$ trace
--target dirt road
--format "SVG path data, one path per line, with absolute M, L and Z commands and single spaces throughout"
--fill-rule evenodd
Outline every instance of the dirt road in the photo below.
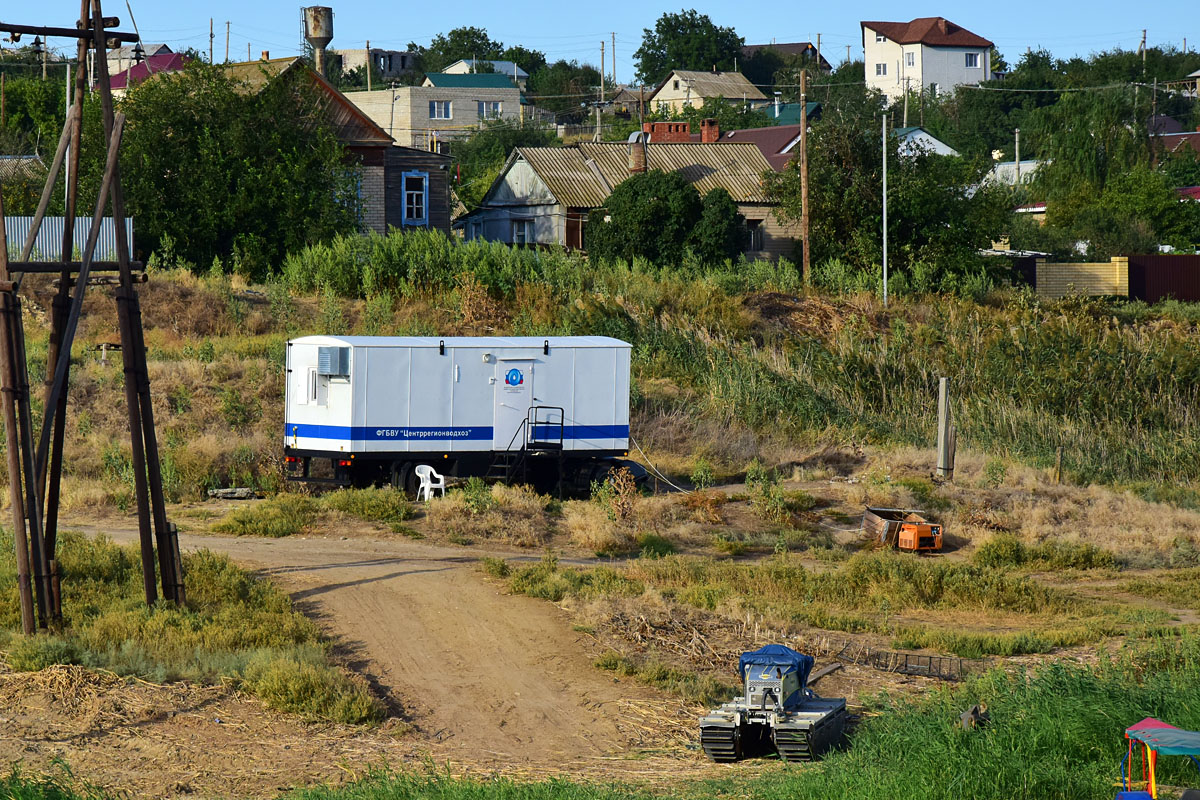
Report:
M 584 759 L 627 753 L 645 734 L 622 723 L 630 701 L 658 702 L 666 699 L 629 681 L 616 682 L 591 664 L 597 654 L 589 637 L 573 631 L 564 615 L 550 604 L 529 597 L 507 595 L 486 580 L 477 568 L 480 553 L 397 538 L 385 540 L 355 537 L 260 539 L 180 534 L 183 550 L 206 548 L 228 554 L 241 565 L 257 568 L 291 593 L 298 607 L 317 618 L 348 651 L 355 668 L 373 683 L 441 754 L 464 762 L 503 762 L 516 765 L 564 765 Z M 110 536 L 123 543 L 137 540 L 135 530 L 105 526 Z

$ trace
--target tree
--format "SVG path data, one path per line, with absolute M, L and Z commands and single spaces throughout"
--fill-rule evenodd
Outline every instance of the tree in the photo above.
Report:
M 746 247 L 749 237 L 749 231 L 745 223 L 745 218 L 738 212 L 737 205 L 726 189 L 718 187 L 709 191 L 703 199 L 700 219 L 692 238 L 693 254 L 704 263 L 719 263 L 727 259 L 735 259 Z
M 989 246 L 1003 231 L 1011 212 L 1006 191 L 980 182 L 988 164 L 921 152 L 900 157 L 897 138 L 889 137 L 889 266 L 894 272 L 904 274 L 922 290 L 939 288 L 960 275 L 980 269 L 976 250 Z M 877 113 L 883 100 L 877 95 L 866 95 L 858 104 L 843 103 L 827 110 L 809 140 L 810 227 L 814 265 L 834 258 L 856 272 L 872 272 L 881 264 L 882 190 L 882 157 Z M 801 219 L 800 179 L 797 159 L 783 173 L 768 176 L 768 193 L 780 203 L 778 215 L 785 220 Z
M 631 262 L 639 258 L 656 265 L 680 267 L 689 259 L 704 265 L 716 264 L 737 257 L 743 250 L 749 233 L 732 197 L 723 188 L 713 188 L 702 200 L 693 186 L 677 173 L 666 173 L 656 170 L 632 176 L 617 186 L 610 195 L 605 207 L 591 211 L 585 234 L 589 256 L 598 260 Z
M 695 227 L 702 213 L 702 201 L 695 189 L 678 173 L 666 173 L 656 170 L 631 176 L 616 187 L 610 195 L 605 208 L 592 210 L 585 233 L 589 255 L 599 260 L 625 260 L 644 259 L 652 263 L 678 265 L 682 262 Z
M 560 60 L 537 71 L 531 71 L 527 86 L 529 98 L 537 107 L 553 111 L 559 121 L 579 121 L 588 113 L 588 109 L 581 108 L 581 104 L 597 97 L 596 89 L 600 81 L 599 71 L 593 66 L 575 61 Z
M 457 60 L 489 60 L 500 59 L 504 46 L 501 42 L 492 40 L 485 29 L 472 26 L 463 26 L 435 36 L 427 48 L 409 42 L 408 49 L 417 53 L 420 72 L 439 72 Z
M 511 152 L 518 147 L 538 147 L 553 146 L 560 143 L 553 130 L 533 122 L 518 123 L 507 120 L 492 120 L 466 138 L 455 141 L 452 146 L 452 154 L 458 167 L 459 181 L 455 187 L 459 198 L 469 210 L 477 208 Z
M 217 256 L 227 263 L 238 262 L 246 273 L 259 279 L 288 252 L 356 228 L 359 208 L 357 168 L 346 160 L 346 153 L 325 116 L 323 102 L 303 71 L 272 81 L 257 93 L 231 79 L 223 69 L 192 61 L 182 73 L 158 75 L 133 87 L 121 104 L 127 120 L 122 148 L 122 174 L 128 213 L 137 219 L 138 246 L 150 252 L 169 236 L 178 255 L 204 270 Z M 86 126 L 82 196 L 95 196 L 105 160 L 98 101 L 94 98 L 85 109 Z
M 763 110 L 754 110 L 749 108 L 738 99 L 706 98 L 701 107 L 688 106 L 673 114 L 669 118 L 689 122 L 693 132 L 699 132 L 701 120 L 715 118 L 721 131 L 739 130 L 770 126 L 769 115 Z
M 505 48 L 500 55 L 500 59 L 512 62 L 531 76 L 547 66 L 546 53 L 519 45 L 514 45 Z
M 664 79 L 673 69 L 696 70 L 732 70 L 745 42 L 732 27 L 716 26 L 709 17 L 692 10 L 683 10 L 678 13 L 664 13 L 657 21 L 653 30 L 644 29 L 642 45 L 635 53 L 638 78 L 645 85 L 655 85 Z

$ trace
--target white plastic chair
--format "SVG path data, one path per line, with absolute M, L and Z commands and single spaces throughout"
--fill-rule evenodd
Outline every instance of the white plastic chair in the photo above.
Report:
M 417 500 L 424 499 L 427 503 L 431 498 L 434 490 L 440 490 L 444 497 L 446 487 L 445 478 L 434 470 L 430 465 L 420 464 L 415 467 L 415 473 L 420 480 L 420 485 L 417 494 Z

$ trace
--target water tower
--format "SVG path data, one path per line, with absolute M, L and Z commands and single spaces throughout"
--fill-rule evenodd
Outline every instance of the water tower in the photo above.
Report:
M 329 7 L 319 6 L 303 7 L 305 38 L 313 48 L 314 54 L 315 70 L 324 77 L 326 73 L 326 48 L 333 37 L 333 10 Z

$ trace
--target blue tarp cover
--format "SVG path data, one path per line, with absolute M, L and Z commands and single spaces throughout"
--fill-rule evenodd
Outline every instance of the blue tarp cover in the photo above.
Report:
M 798 671 L 799 685 L 802 690 L 806 687 L 808 678 L 815 660 L 810 656 L 802 654 L 783 645 L 766 645 L 758 650 L 741 654 L 739 661 L 739 673 L 745 679 L 747 667 L 751 665 L 760 666 L 777 666 L 783 668 L 785 673 L 793 671 Z

